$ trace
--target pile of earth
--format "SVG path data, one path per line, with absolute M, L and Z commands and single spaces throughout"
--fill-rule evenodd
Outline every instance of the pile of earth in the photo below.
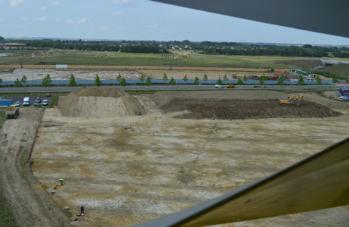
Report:
M 145 112 L 144 108 L 138 100 L 137 98 L 129 95 L 127 93 L 116 88 L 84 88 L 76 92 L 74 92 L 64 97 L 60 97 L 59 101 L 58 106 L 63 116 L 72 117 L 95 118 L 109 118 L 123 116 L 143 115 Z
M 273 118 L 298 118 L 321 117 L 330 117 L 339 115 L 341 114 L 325 106 L 312 102 L 304 101 L 299 105 L 292 105 L 282 106 L 279 104 L 279 100 L 275 99 L 267 100 L 222 100 L 206 99 L 208 100 L 200 99 L 174 99 L 159 107 L 166 113 L 173 112 L 182 112 L 182 114 L 177 115 L 178 118 L 201 119 L 250 119 Z

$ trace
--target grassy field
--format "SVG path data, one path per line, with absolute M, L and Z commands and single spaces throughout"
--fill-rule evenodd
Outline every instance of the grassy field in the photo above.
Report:
M 108 52 L 85 51 L 65 50 L 52 50 L 48 51 L 36 51 L 32 52 L 28 51 L 14 51 L 10 52 L 10 56 L 6 57 L 0 58 L 0 64 L 61 64 L 86 65 L 104 65 L 127 66 L 177 66 L 200 67 L 255 67 L 253 68 L 268 67 L 281 68 L 286 66 L 289 67 L 294 63 L 305 62 L 309 61 L 313 62 L 318 60 L 318 58 L 290 57 L 276 56 L 237 56 L 215 55 L 192 54 L 188 55 L 174 54 L 170 55 L 158 54 L 140 54 L 130 53 Z
M 188 54 L 175 53 L 177 54 L 152 54 L 130 53 L 111 52 L 89 51 L 67 50 L 49 50 L 45 51 L 41 50 L 28 50 L 16 51 L 12 50 L 7 52 L 9 56 L 0 58 L 0 67 L 6 67 L 13 64 L 19 66 L 18 64 L 40 66 L 59 64 L 69 64 L 73 68 L 79 65 L 89 67 L 106 67 L 126 67 L 131 70 L 134 68 L 145 67 L 166 67 L 168 69 L 172 67 L 201 67 L 205 70 L 209 67 L 223 70 L 235 68 L 261 70 L 263 69 L 278 68 L 299 68 L 310 71 L 322 65 L 320 58 L 312 57 L 296 57 L 274 56 L 249 56 L 209 55 L 193 53 Z M 321 71 L 333 73 L 342 78 L 349 78 L 349 65 L 342 64 L 323 68 Z M 146 68 L 147 71 L 141 72 L 146 75 L 155 73 Z M 349 61 L 349 58 L 340 58 L 336 60 Z M 163 72 L 156 72 L 162 76 Z M 183 72 L 182 76 L 188 72 Z

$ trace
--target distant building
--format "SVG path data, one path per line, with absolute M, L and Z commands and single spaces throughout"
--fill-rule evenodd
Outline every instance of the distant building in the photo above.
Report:
M 25 49 L 26 45 L 27 44 L 19 43 L 0 43 L 0 50 L 10 50 L 21 49 Z

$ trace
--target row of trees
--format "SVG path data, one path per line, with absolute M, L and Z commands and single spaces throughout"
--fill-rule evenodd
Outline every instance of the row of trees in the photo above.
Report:
M 201 53 L 210 54 L 235 55 L 248 55 L 259 56 L 263 55 L 282 56 L 295 56 L 318 57 L 349 57 L 349 47 L 324 46 L 304 45 L 284 45 L 262 44 L 247 43 L 225 42 L 191 42 L 187 40 L 183 41 L 170 41 L 166 42 L 160 41 L 97 41 L 75 40 L 65 40 L 43 39 L 41 40 L 9 40 L 7 41 L 25 43 L 27 47 L 40 48 L 72 49 L 79 50 L 104 51 L 115 51 L 137 53 L 158 53 L 167 54 L 174 50 L 189 50 Z
M 22 75 L 24 76 L 20 79 L 17 78 L 14 83 L 14 87 L 21 87 L 26 85 L 27 79 L 26 75 Z M 42 80 L 41 85 L 47 87 L 52 85 L 52 79 L 48 73 Z M 169 80 L 166 72 L 163 76 L 163 80 L 168 82 L 171 86 L 176 84 L 176 81 L 172 76 Z M 142 74 L 139 80 L 144 81 L 145 85 L 152 85 L 152 81 L 151 77 L 146 77 Z M 127 80 L 119 74 L 116 78 L 121 86 L 127 86 Z M 76 78 L 72 73 L 69 78 L 68 86 L 77 86 Z M 278 78 L 277 83 L 279 85 L 283 85 L 286 79 L 287 78 L 283 75 Z M 95 86 L 101 86 L 102 84 L 101 80 L 98 74 L 95 77 Z M 264 85 L 266 80 L 269 79 L 265 76 L 261 76 L 258 80 L 260 85 Z M 228 79 L 224 76 L 223 81 L 220 77 L 215 83 L 221 85 Z M 246 76 L 245 78 L 238 78 L 237 85 L 243 85 L 245 80 L 247 80 Z M 322 84 L 322 80 L 318 74 L 315 78 L 316 84 L 320 85 Z M 298 83 L 300 86 L 305 84 L 303 76 L 299 76 Z M 200 79 L 196 76 L 193 81 L 193 84 L 197 85 L 200 83 Z M 204 75 L 202 81 L 206 81 L 209 79 L 205 73 Z M 187 75 L 183 76 L 183 81 L 188 81 Z M 338 81 L 334 76 L 332 79 L 333 83 L 335 83 Z M 0 87 L 2 83 L 2 79 L 0 79 Z
M 131 42 L 115 41 L 94 41 L 72 40 L 55 40 L 46 39 L 42 40 L 28 40 L 24 41 L 28 47 L 43 48 L 69 49 L 74 50 L 78 50 L 101 51 L 116 51 L 134 53 L 169 53 L 168 49 L 161 46 L 156 43 L 152 42 L 140 41 Z

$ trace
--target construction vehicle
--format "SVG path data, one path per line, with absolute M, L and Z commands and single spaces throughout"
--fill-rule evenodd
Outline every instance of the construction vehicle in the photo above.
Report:
M 290 96 L 286 99 L 280 99 L 279 102 L 280 105 L 297 105 L 297 106 L 302 104 L 304 99 L 304 97 L 302 96 Z
M 232 89 L 236 87 L 232 84 L 228 84 L 230 85 L 227 85 L 226 89 L 227 88 L 228 89 Z
M 17 119 L 20 113 L 19 110 L 19 108 L 13 105 L 8 107 L 7 107 L 5 111 L 5 112 L 7 119 Z

